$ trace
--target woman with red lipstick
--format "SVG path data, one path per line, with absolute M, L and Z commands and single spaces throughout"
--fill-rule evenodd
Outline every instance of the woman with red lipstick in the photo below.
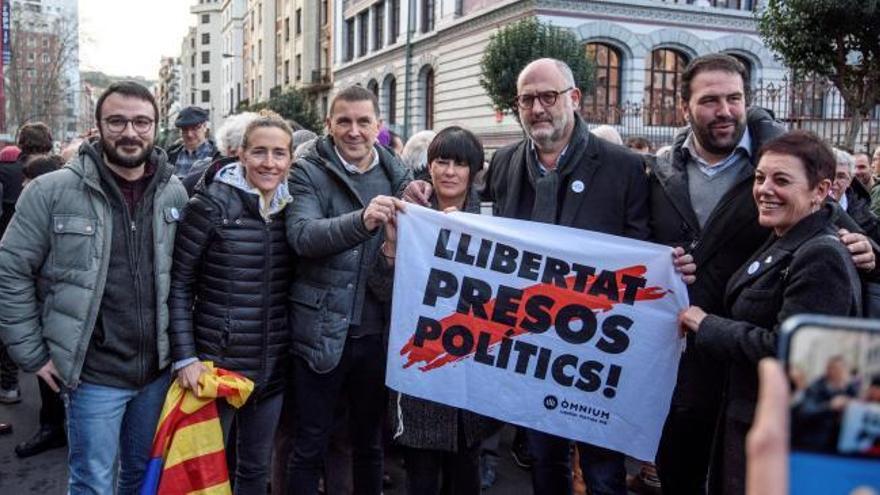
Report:
M 393 419 L 392 430 L 396 442 L 403 446 L 407 493 L 411 495 L 437 495 L 441 494 L 478 495 L 481 490 L 479 466 L 481 441 L 500 427 L 500 423 L 476 414 L 433 402 L 392 392 L 390 405 Z M 428 170 L 433 188 L 431 203 L 434 208 L 442 211 L 457 210 L 479 214 L 479 200 L 472 186 L 476 174 L 482 169 L 484 157 L 482 145 L 470 131 L 454 126 L 441 130 L 431 142 L 427 150 Z M 396 225 L 390 221 L 385 228 L 385 241 L 382 247 L 377 275 L 371 283 L 376 291 L 390 298 L 396 245 Z
M 745 489 L 745 436 L 753 420 L 758 388 L 757 365 L 762 358 L 776 356 L 779 325 L 788 317 L 802 313 L 857 316 L 861 307 L 860 282 L 850 254 L 838 238 L 834 223 L 840 210 L 834 203 L 826 200 L 837 167 L 831 149 L 814 134 L 803 131 L 793 131 L 767 143 L 759 150 L 753 192 L 760 225 L 772 229 L 773 234 L 751 259 L 734 274 L 727 284 L 725 299 L 726 316 L 708 315 L 700 308 L 692 305 L 679 316 L 683 329 L 695 333 L 695 349 L 726 369 L 728 374 L 726 397 L 715 441 L 716 448 L 710 481 L 712 493 L 743 494 Z

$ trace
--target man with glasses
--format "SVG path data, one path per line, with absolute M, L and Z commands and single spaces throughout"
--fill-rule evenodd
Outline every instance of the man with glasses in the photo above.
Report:
M 528 64 L 518 76 L 516 101 L 520 123 L 528 136 L 523 140 L 498 150 L 492 158 L 481 194 L 483 200 L 493 202 L 493 212 L 497 216 L 542 222 L 646 240 L 649 235 L 647 202 L 649 194 L 641 157 L 623 147 L 608 143 L 589 134 L 586 123 L 578 115 L 582 92 L 576 87 L 571 69 L 561 61 L 541 58 Z M 572 477 L 569 440 L 529 430 L 529 447 L 535 460 L 531 471 L 535 495 L 564 495 L 572 493 Z M 580 459 L 586 483 L 594 495 L 626 494 L 624 454 L 587 444 L 579 444 Z M 429 195 L 430 187 L 422 181 L 415 181 L 406 191 L 405 199 L 423 203 Z
M 154 149 L 158 109 L 151 91 L 131 81 L 112 84 L 97 101 L 96 114 L 100 140 L 83 144 L 77 155 L 65 168 L 34 179 L 20 196 L 17 210 L 0 245 L 0 335 L 15 361 L 27 372 L 34 372 L 54 390 L 61 389 L 66 409 L 69 446 L 69 493 L 138 493 L 158 418 L 169 382 L 169 344 L 167 332 L 170 267 L 177 221 L 188 196 L 161 151 Z
M 168 150 L 168 162 L 175 167 L 175 175 L 182 177 L 186 176 L 196 161 L 208 159 L 212 161 L 222 156 L 213 141 L 207 138 L 208 129 L 207 125 L 208 117 L 208 111 L 195 105 L 182 109 L 175 121 L 175 126 L 179 129 L 181 137 L 180 142 Z

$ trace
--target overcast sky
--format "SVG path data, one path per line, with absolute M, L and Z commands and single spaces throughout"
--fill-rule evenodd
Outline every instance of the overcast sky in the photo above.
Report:
M 196 1 L 192 0 L 79 0 L 80 32 L 80 70 L 98 70 L 110 75 L 123 76 L 142 76 L 153 80 L 157 79 L 161 56 L 178 56 L 183 36 L 190 25 L 195 23 L 195 16 L 189 12 L 189 7 Z

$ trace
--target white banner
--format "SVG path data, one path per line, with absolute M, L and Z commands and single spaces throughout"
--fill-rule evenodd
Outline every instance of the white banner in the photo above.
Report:
M 683 341 L 678 337 L 676 316 L 688 303 L 686 288 L 672 267 L 670 247 L 559 226 L 462 213 L 446 214 L 408 204 L 406 213 L 400 214 L 386 385 L 405 394 L 459 407 L 515 424 L 616 450 L 648 462 L 654 459 L 673 391 Z

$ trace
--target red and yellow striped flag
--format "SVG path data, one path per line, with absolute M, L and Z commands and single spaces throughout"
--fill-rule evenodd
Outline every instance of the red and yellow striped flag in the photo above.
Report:
M 243 405 L 253 390 L 253 382 L 239 374 L 213 367 L 213 362 L 203 362 L 208 369 L 199 379 L 198 395 L 182 388 L 175 379 L 168 391 L 154 439 L 151 456 L 140 495 L 171 494 L 214 495 L 231 494 L 222 432 L 215 399 L 224 399 L 231 405 L 237 408 Z

